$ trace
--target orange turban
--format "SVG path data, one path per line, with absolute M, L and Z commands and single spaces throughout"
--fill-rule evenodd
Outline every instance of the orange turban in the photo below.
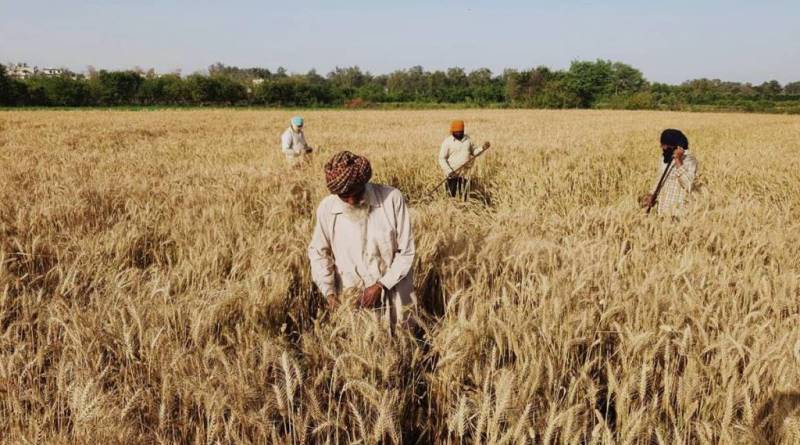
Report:
M 451 133 L 462 132 L 464 131 L 464 121 L 462 120 L 453 120 L 450 124 L 450 131 Z

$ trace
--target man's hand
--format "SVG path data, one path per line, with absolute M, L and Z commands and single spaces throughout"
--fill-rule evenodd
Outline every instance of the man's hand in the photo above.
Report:
M 305 153 L 308 154 L 313 152 L 313 148 L 309 147 L 306 147 L 305 149 Z
M 685 151 L 682 147 L 677 147 L 673 153 L 673 158 L 676 165 L 676 166 L 680 166 L 682 165 L 685 152 Z
M 653 194 L 647 194 L 641 197 L 640 196 L 639 202 L 642 208 L 646 208 L 650 206 L 652 202 L 653 198 Z
M 371 308 L 375 307 L 382 294 L 383 288 L 380 283 L 376 283 L 371 286 L 365 289 L 361 297 L 358 302 L 359 306 L 363 308 Z
M 335 294 L 331 293 L 326 297 L 326 301 L 328 310 L 332 312 L 333 311 L 339 306 L 339 301 Z
M 490 142 L 486 141 L 483 145 L 483 150 L 488 150 L 491 146 Z

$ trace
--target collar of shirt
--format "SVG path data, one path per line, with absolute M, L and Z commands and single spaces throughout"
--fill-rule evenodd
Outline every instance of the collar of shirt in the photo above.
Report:
M 366 197 L 371 207 L 381 207 L 381 202 L 376 193 L 371 183 L 366 184 Z M 331 214 L 339 214 L 344 213 L 347 205 L 346 203 L 337 197 L 334 201 L 334 203 L 331 207 Z

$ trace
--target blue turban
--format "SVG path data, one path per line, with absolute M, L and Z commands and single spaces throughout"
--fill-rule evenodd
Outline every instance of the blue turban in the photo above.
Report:
M 299 116 L 296 116 L 291 119 L 291 124 L 296 127 L 301 127 L 303 126 L 304 122 L 303 118 Z

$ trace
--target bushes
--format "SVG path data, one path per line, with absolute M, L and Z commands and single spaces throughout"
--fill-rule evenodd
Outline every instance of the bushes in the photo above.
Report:
M 160 104 L 167 105 L 178 105 L 190 103 L 191 97 L 188 85 L 177 74 L 171 74 L 158 77 L 146 78 L 140 87 L 138 96 L 139 102 L 143 105 L 156 105 Z
M 186 79 L 186 86 L 192 103 L 201 105 L 218 104 L 233 105 L 245 100 L 247 96 L 247 91 L 243 85 L 225 77 L 210 76 L 205 76 L 198 74 L 193 74 Z
M 20 81 L 10 78 L 7 74 L 5 66 L 0 63 L 0 106 L 8 106 L 25 105 L 28 97 L 28 89 L 26 84 Z
M 138 91 L 144 79 L 139 74 L 128 71 L 122 71 L 110 72 L 102 69 L 97 75 L 91 78 L 87 83 L 96 99 L 96 104 L 105 106 L 126 105 L 135 103 Z
M 346 106 L 358 98 L 371 104 L 406 106 L 426 104 L 454 104 L 462 106 L 487 106 L 498 105 L 537 108 L 574 108 L 735 110 L 761 112 L 795 112 L 800 105 L 800 82 L 790 83 L 783 87 L 775 80 L 756 85 L 711 79 L 697 79 L 674 85 L 648 82 L 639 70 L 627 64 L 605 60 L 573 62 L 568 70 L 553 70 L 542 66 L 527 70 L 507 70 L 496 76 L 486 67 L 468 73 L 457 67 L 442 71 L 427 71 L 418 66 L 384 75 L 373 75 L 356 67 L 337 68 L 323 77 L 312 70 L 305 74 L 288 74 L 281 67 L 274 73 L 264 68 L 241 68 L 216 64 L 209 67 L 208 75 L 198 73 L 185 77 L 175 74 L 159 75 L 130 71 L 100 71 L 87 77 L 68 74 L 57 77 L 34 76 L 23 81 L 10 78 L 4 69 L 0 70 L 0 105 L 68 106 L 173 105 L 216 106 L 249 105 L 280 107 L 313 107 Z
M 65 106 L 80 106 L 89 104 L 91 100 L 90 89 L 86 82 L 66 76 L 57 76 L 53 77 L 34 77 L 28 82 L 29 89 L 39 92 L 38 105 Z

